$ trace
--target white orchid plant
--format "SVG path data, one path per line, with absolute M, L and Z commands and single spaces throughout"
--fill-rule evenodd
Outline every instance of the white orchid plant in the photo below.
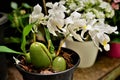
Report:
M 99 46 L 99 42 L 102 46 L 103 44 L 104 49 L 107 51 L 110 49 L 109 44 L 110 41 L 109 34 L 114 33 L 118 34 L 117 30 L 117 26 L 110 26 L 109 24 L 105 23 L 105 18 L 112 18 L 114 15 L 114 11 L 110 5 L 110 4 L 102 0 L 61 0 L 61 1 L 53 3 L 49 2 L 45 5 L 49 8 L 48 10 L 48 14 L 46 15 L 45 16 L 42 12 L 42 7 L 38 4 L 34 6 L 34 9 L 31 15 L 30 16 L 30 23 L 33 23 L 37 21 L 37 23 L 47 26 L 49 32 L 55 36 L 57 36 L 56 31 L 62 33 L 64 36 L 73 41 L 73 38 L 79 41 L 87 41 L 88 36 L 90 36 L 91 40 L 95 43 L 96 47 L 102 51 L 102 50 Z M 34 26 L 34 28 L 36 31 L 38 27 L 36 26 Z
M 71 41 L 75 40 L 83 42 L 85 41 L 92 40 L 96 46 L 101 52 L 103 48 L 99 47 L 99 44 L 103 45 L 103 47 L 107 52 L 110 48 L 109 45 L 110 39 L 109 34 L 115 33 L 117 34 L 118 33 L 117 28 L 117 26 L 110 26 L 109 24 L 105 23 L 105 19 L 108 18 L 112 18 L 114 15 L 114 11 L 110 5 L 109 3 L 105 2 L 102 0 L 60 0 L 59 2 L 51 3 L 53 2 L 44 3 L 43 7 L 42 7 L 38 4 L 33 7 L 33 12 L 30 14 L 29 19 L 29 23 L 28 25 L 24 27 L 23 32 L 21 47 L 21 48 L 23 52 L 17 52 L 10 49 L 4 46 L 0 46 L 0 52 L 5 52 L 21 54 L 25 55 L 29 63 L 29 61 L 33 61 L 34 64 L 41 67 L 42 66 L 47 66 L 47 68 L 52 61 L 52 57 L 54 59 L 55 57 L 59 55 L 61 48 L 62 45 L 66 39 L 73 40 Z M 58 36 L 58 32 L 59 33 L 64 35 L 64 38 L 60 44 L 60 45 L 57 51 L 55 53 L 54 46 L 52 43 L 51 34 L 54 36 Z M 27 40 L 26 42 L 26 38 L 31 31 L 33 34 L 33 36 L 32 41 L 33 39 L 32 49 L 30 46 L 30 54 L 28 51 L 28 55 L 23 53 L 27 53 L 26 48 Z M 44 44 L 39 43 L 38 44 L 36 40 L 38 39 L 38 38 L 46 41 L 47 49 L 44 46 Z M 48 54 L 43 56 L 45 57 L 39 58 L 38 54 L 41 55 L 46 54 Z M 66 63 L 64 63 L 63 68 L 65 67 Z M 45 65 L 41 65 L 42 62 Z M 45 58 L 44 59 L 44 60 L 41 59 Z M 48 61 L 48 62 L 46 61 L 47 59 Z M 39 34 L 38 36 L 36 35 Z M 44 1 L 46 0 L 42 0 Z M 38 47 L 39 45 L 39 49 Z M 29 58 L 28 56 L 29 54 Z
M 109 34 L 114 33 L 118 34 L 118 31 L 115 30 L 117 30 L 117 26 L 110 26 L 109 24 L 105 23 L 105 19 L 108 18 L 112 18 L 114 15 L 114 11 L 110 5 L 110 4 L 102 0 L 79 0 L 81 1 L 77 0 L 68 0 L 66 4 L 67 4 L 68 7 L 71 14 L 70 15 L 67 19 L 66 17 L 67 25 L 67 27 L 69 31 L 68 32 L 70 31 L 72 35 L 76 39 L 79 41 L 84 41 L 89 39 L 87 39 L 88 35 L 89 35 L 94 43 L 95 43 L 96 47 L 98 47 L 98 48 L 101 52 L 102 50 L 99 46 L 99 42 L 102 46 L 103 45 L 104 48 L 107 52 L 110 48 L 110 47 L 108 43 L 110 42 Z M 82 31 L 81 32 L 80 34 L 75 33 L 78 31 Z M 87 36 L 84 35 L 87 34 Z M 72 14 L 71 12 L 72 10 Z

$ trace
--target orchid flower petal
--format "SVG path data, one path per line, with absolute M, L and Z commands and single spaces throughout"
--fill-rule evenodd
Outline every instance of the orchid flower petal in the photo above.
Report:
M 110 50 L 110 45 L 108 44 L 107 43 L 104 47 L 105 50 L 108 51 Z
M 42 19 L 44 16 L 45 15 L 41 12 L 42 10 L 41 6 L 38 4 L 35 6 L 34 7 L 32 14 L 30 16 L 29 23 L 33 23 L 39 19 Z

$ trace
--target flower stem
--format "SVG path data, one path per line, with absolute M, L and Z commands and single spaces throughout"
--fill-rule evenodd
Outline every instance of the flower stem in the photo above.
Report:
M 36 33 L 34 31 L 33 36 L 33 42 L 36 42 Z
M 50 50 L 50 48 L 51 40 L 48 40 L 48 50 Z
M 46 4 L 46 0 L 43 0 L 43 5 L 46 16 L 47 15 L 47 11 Z
M 65 41 L 69 35 L 71 33 L 67 34 L 65 38 L 61 41 L 56 54 L 58 56 L 61 50 L 61 48 Z
M 65 41 L 65 38 L 61 41 L 56 54 L 58 56 L 61 50 L 61 48 Z

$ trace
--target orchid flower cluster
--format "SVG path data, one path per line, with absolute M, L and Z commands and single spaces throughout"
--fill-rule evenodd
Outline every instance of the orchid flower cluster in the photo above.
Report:
M 114 15 L 114 11 L 110 5 L 110 4 L 102 0 L 61 0 L 61 1 L 53 3 L 51 2 L 46 3 L 46 5 L 44 5 L 48 8 L 47 13 L 49 14 L 45 14 L 42 12 L 42 8 L 39 4 L 35 5 L 32 13 L 30 16 L 29 22 L 32 23 L 36 22 L 37 24 L 32 27 L 37 33 L 38 29 L 37 23 L 38 24 L 40 24 L 44 25 L 48 28 L 49 32 L 55 36 L 57 36 L 56 32 L 62 33 L 64 36 L 73 41 L 73 37 L 77 40 L 83 42 L 87 40 L 88 36 L 90 36 L 91 40 L 95 43 L 96 47 L 102 51 L 102 50 L 99 46 L 99 42 L 102 46 L 103 44 L 104 49 L 107 51 L 110 49 L 109 44 L 110 41 L 109 34 L 114 33 L 118 33 L 117 30 L 117 26 L 110 26 L 109 24 L 105 23 L 105 18 L 112 18 Z

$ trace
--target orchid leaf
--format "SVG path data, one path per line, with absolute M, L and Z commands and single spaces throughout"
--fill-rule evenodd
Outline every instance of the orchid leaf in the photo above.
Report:
M 46 36 L 45 34 L 48 44 L 51 46 L 49 46 L 49 50 L 53 57 L 55 57 L 55 52 L 54 51 L 55 49 L 53 44 L 51 40 L 50 34 L 47 28 L 45 26 L 44 28 L 45 32 Z
M 20 38 L 16 37 L 11 37 L 13 36 L 4 38 L 4 41 L 7 43 L 20 43 Z
M 30 24 L 26 26 L 23 30 L 23 34 L 22 39 L 21 48 L 24 53 L 26 53 L 26 49 L 25 49 L 27 41 L 26 40 L 26 36 L 28 35 L 32 28 L 33 24 Z
M 22 53 L 11 49 L 5 46 L 0 46 L 0 52 L 9 53 L 22 54 Z

